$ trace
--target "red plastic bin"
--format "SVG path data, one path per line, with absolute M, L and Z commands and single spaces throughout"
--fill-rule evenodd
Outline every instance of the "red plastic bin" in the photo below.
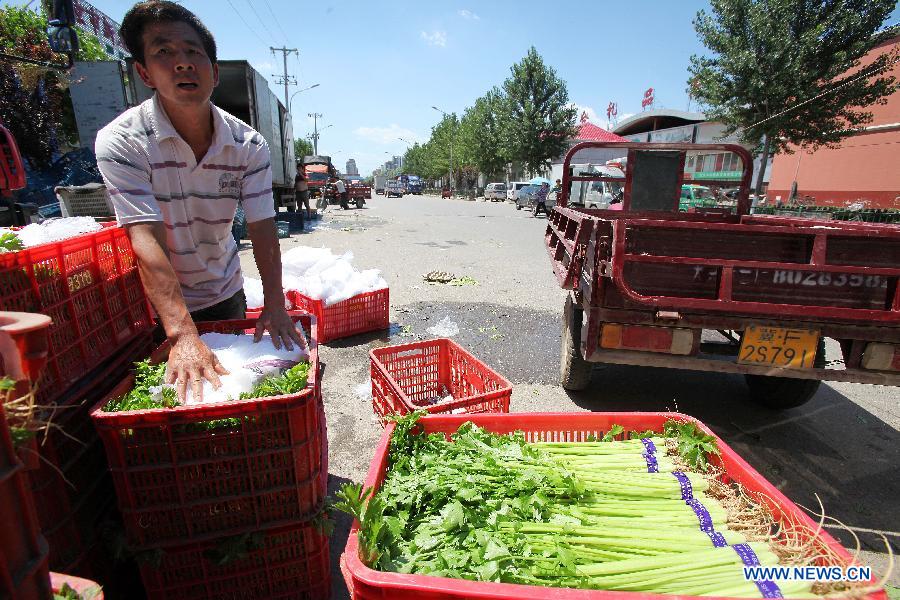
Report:
M 309 334 L 311 363 L 307 388 L 291 395 L 130 412 L 103 412 L 107 400 L 126 394 L 133 385 L 133 377 L 126 378 L 102 401 L 93 407 L 91 414 L 105 448 L 129 544 L 136 548 L 155 548 L 200 541 L 260 528 L 294 523 L 316 513 L 325 499 L 328 472 L 322 456 L 326 435 L 320 391 L 315 319 L 307 315 L 294 316 Z M 256 321 L 242 320 L 198 323 L 199 332 L 252 333 Z M 196 425 L 230 418 L 239 421 L 201 430 Z M 165 360 L 169 346 L 164 343 L 152 356 L 155 361 Z
M 306 600 L 323 600 L 330 597 L 331 580 L 328 538 L 310 521 L 301 524 L 258 532 L 251 544 L 254 549 L 223 564 L 217 564 L 212 553 L 234 542 L 234 538 L 220 539 L 201 544 L 192 544 L 167 550 L 162 556 L 159 567 L 144 563 L 139 568 L 148 600 L 218 600 L 222 598 L 252 598 Z
M 102 230 L 70 239 L 12 252 L 0 254 L 0 310 L 32 312 L 49 315 L 53 321 L 49 329 L 50 347 L 48 362 L 38 383 L 38 401 L 47 405 L 86 373 L 99 365 L 142 332 L 152 327 L 151 313 L 138 272 L 132 248 L 125 230 L 109 222 Z
M 722 456 L 710 458 L 712 462 L 725 469 L 726 479 L 741 484 L 746 492 L 758 495 L 757 499 L 767 505 L 776 520 L 784 522 L 791 520 L 811 531 L 819 530 L 817 524 L 700 421 L 679 413 L 541 413 L 454 415 L 428 415 L 419 421 L 426 433 L 442 433 L 448 436 L 469 421 L 499 435 L 521 430 L 528 441 L 585 441 L 590 436 L 600 437 L 615 424 L 623 426 L 625 437 L 630 431 L 662 430 L 667 420 L 691 421 L 706 433 L 715 436 Z M 635 592 L 620 592 L 559 588 L 488 582 L 480 582 L 431 576 L 376 571 L 365 566 L 358 557 L 357 524 L 355 521 L 340 561 L 340 567 L 354 600 L 449 600 L 477 598 L 481 600 L 613 600 L 670 600 L 676 596 Z M 365 487 L 378 489 L 384 480 L 388 464 L 388 451 L 394 424 L 390 422 L 383 433 L 366 479 Z M 816 543 L 828 548 L 849 565 L 852 561 L 851 554 L 826 532 L 822 530 Z M 865 597 L 871 600 L 887 600 L 886 592 L 880 591 Z
M 383 425 L 388 414 L 406 414 L 423 408 L 431 413 L 470 413 L 509 412 L 512 387 L 509 381 L 491 369 L 458 344 L 447 338 L 429 340 L 378 348 L 370 350 L 372 396 L 373 408 Z M 437 396 L 443 396 L 445 388 L 454 397 L 453 401 L 428 405 L 429 400 Z
M 320 332 L 320 343 L 326 343 L 338 339 L 376 330 L 387 329 L 389 325 L 389 310 L 390 306 L 389 289 L 385 289 L 368 292 L 354 296 L 346 300 L 326 306 L 323 300 L 314 299 L 294 290 L 287 291 L 287 295 L 296 310 L 301 310 L 315 316 L 319 324 Z

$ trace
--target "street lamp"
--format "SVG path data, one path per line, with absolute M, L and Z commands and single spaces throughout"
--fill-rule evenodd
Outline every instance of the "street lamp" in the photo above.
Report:
M 310 86 L 294 92 L 290 97 L 289 101 L 288 112 L 292 112 L 292 102 L 295 96 L 298 94 L 320 86 L 321 84 L 317 83 Z
M 401 137 L 398 137 L 398 140 L 402 141 L 407 144 L 408 147 L 411 147 L 412 145 L 410 142 Z
M 450 147 L 450 166 L 448 174 L 448 186 L 452 192 L 453 184 L 452 172 L 453 170 L 453 144 L 455 133 L 451 138 Z M 445 112 L 436 106 L 432 106 L 433 109 L 441 113 L 445 118 L 450 116 Z

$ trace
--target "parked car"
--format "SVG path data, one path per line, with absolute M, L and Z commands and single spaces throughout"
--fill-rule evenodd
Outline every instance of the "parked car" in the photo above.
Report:
M 683 212 L 691 212 L 691 209 L 714 207 L 718 204 L 712 191 L 709 187 L 692 184 L 682 185 L 679 203 L 679 210 Z
M 530 206 L 535 194 L 541 187 L 537 185 L 526 185 L 517 191 L 515 195 L 515 201 L 517 211 Z
M 511 182 L 506 188 L 506 198 L 508 201 L 515 202 L 517 192 L 530 184 L 527 182 Z
M 404 188 L 402 182 L 395 180 L 388 180 L 385 185 L 385 194 L 387 198 L 394 197 L 403 197 L 404 193 Z
M 578 181 L 572 182 L 569 205 L 583 207 L 591 209 L 607 209 L 621 201 L 624 185 L 625 176 L 621 168 L 591 165 L 576 165 L 573 172 L 579 176 L 598 176 L 620 179 L 622 183 L 611 181 Z
M 507 189 L 505 183 L 500 182 L 498 183 L 491 183 L 486 186 L 484 193 L 485 200 L 496 201 L 503 201 L 508 198 L 506 193 Z

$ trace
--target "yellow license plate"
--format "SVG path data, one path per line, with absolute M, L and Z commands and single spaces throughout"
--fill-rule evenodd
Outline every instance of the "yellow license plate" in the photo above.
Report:
M 745 330 L 737 363 L 763 365 L 785 368 L 813 368 L 815 360 L 819 337 L 819 332 L 814 330 L 781 328 L 757 326 L 751 325 Z

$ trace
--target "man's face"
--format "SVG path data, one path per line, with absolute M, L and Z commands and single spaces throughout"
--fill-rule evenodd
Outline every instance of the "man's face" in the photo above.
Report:
M 204 48 L 201 38 L 191 26 L 183 22 L 154 23 L 144 30 L 143 37 L 145 64 L 136 63 L 138 72 L 145 84 L 154 89 L 171 106 L 194 106 L 207 103 L 218 80 L 218 72 L 217 65 L 212 64 Z

